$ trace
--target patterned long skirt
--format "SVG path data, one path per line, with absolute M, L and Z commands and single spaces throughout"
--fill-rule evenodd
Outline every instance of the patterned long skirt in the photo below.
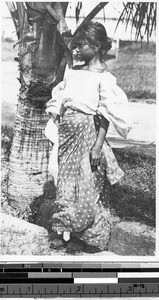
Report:
M 102 155 L 100 165 L 96 171 L 92 172 L 90 161 L 90 150 L 96 141 L 97 133 L 94 120 L 94 116 L 70 109 L 67 109 L 63 117 L 59 126 L 59 150 L 58 154 L 59 164 L 59 169 L 55 204 L 56 212 L 53 216 L 53 230 L 69 231 L 76 236 L 90 245 L 99 247 L 102 250 L 106 249 L 109 240 L 112 221 L 112 217 L 108 205 L 107 193 L 104 193 L 108 180 L 112 184 L 118 181 L 124 173 L 119 167 L 112 151 L 107 142 L 105 140 L 102 150 Z

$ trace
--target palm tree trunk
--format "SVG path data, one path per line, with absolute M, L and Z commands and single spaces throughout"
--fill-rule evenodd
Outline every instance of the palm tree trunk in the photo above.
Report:
M 44 132 L 48 117 L 45 112 L 46 103 L 51 97 L 51 88 L 56 78 L 56 74 L 60 64 L 61 60 L 64 55 L 64 50 L 58 46 L 57 35 L 57 26 L 61 33 L 68 30 L 64 17 L 65 12 L 67 7 L 66 3 L 59 4 L 54 2 L 47 5 L 41 2 L 17 2 L 16 7 L 9 2 L 9 8 L 15 23 L 19 40 L 19 53 L 18 55 L 21 87 L 20 88 L 14 130 L 14 135 L 10 158 L 10 162 L 8 188 L 8 196 L 11 205 L 19 211 L 24 212 L 33 199 L 43 193 L 43 188 L 44 184 L 48 179 L 48 163 L 50 154 L 51 146 L 45 136 Z
M 45 101 L 49 98 L 45 97 L 39 97 L 38 108 L 31 103 L 31 101 L 23 100 L 21 96 L 23 96 L 21 92 L 19 100 L 15 122 L 14 132 L 14 136 L 11 153 L 10 160 L 9 180 L 8 185 L 8 195 L 12 206 L 19 209 L 20 211 L 24 211 L 33 198 L 43 193 L 43 187 L 44 183 L 48 180 L 48 162 L 51 148 L 47 139 L 45 138 L 44 131 L 48 117 L 46 116 L 44 108 L 41 108 L 40 109 L 40 104 L 44 107 L 45 105 Z

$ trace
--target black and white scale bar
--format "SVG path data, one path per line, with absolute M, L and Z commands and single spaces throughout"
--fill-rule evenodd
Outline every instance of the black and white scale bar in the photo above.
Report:
M 5 273 L 0 273 L 0 280 L 4 278 L 31 278 L 115 278 L 122 279 L 129 278 L 134 280 L 135 279 L 154 278 L 158 278 L 159 280 L 159 272 L 135 272 L 137 273 L 123 272 L 120 273 L 112 272 L 66 272 L 3 272 Z
M 0 286 L 2 284 L 36 284 L 34 283 L 41 284 L 52 284 L 79 284 L 105 284 L 134 283 L 155 283 L 159 284 L 159 278 L 118 278 L 92 278 L 79 277 L 77 278 L 57 278 L 53 277 L 47 278 L 46 277 L 42 278 L 20 278 L 16 277 L 18 278 L 1 278 L 0 282 Z
M 41 268 L 25 268 L 13 266 L 14 267 L 8 266 L 9 267 L 4 266 L 3 268 L 0 268 L 0 273 L 9 272 L 14 272 L 12 273 L 20 272 L 24 273 L 25 272 L 29 273 L 32 272 L 79 272 L 85 272 L 98 273 L 105 272 L 126 273 L 136 273 L 138 272 L 143 273 L 147 272 L 148 273 L 155 272 L 159 272 L 159 268 L 118 268 L 96 268 L 98 269 L 92 268 L 94 269 L 88 268 L 65 268 L 61 268 L 54 266 L 55 267 Z
M 80 278 L 74 278 L 74 283 L 77 284 L 99 284 L 101 283 L 110 284 L 117 283 L 115 284 L 124 283 L 155 283 L 159 284 L 159 278 L 118 278 L 88 278 L 82 277 Z
M 59 284 L 61 283 L 65 284 L 65 283 L 69 284 L 74 283 L 74 279 L 72 278 L 57 278 L 53 277 L 55 278 L 1 278 L 0 281 L 0 285 L 4 283 L 9 284 L 15 284 L 32 283 L 30 284 L 37 283 L 55 283 Z
M 132 272 L 123 273 L 125 272 L 119 273 L 118 272 L 117 277 L 120 278 L 140 278 L 138 277 L 147 278 L 159 278 L 159 272 L 155 271 L 153 272 L 138 272 L 130 273 Z
M 1 279 L 6 278 L 28 278 L 28 273 L 23 273 L 19 272 L 21 273 L 17 272 L 19 273 L 13 272 L 15 273 L 9 272 L 5 273 L 7 272 L 3 273 L 0 273 L 0 281 L 1 283 Z
M 16 272 L 22 273 L 37 272 L 42 272 L 42 269 L 38 268 L 26 269 L 28 268 L 12 268 L 14 269 L 10 268 L 6 268 L 6 270 L 5 268 L 3 272 L 5 273 L 9 273 L 7 272 L 12 273 L 18 273 Z
M 159 283 L 159 272 L 147 272 L 149 273 L 141 272 L 137 273 L 118 273 L 118 283 L 135 283 L 133 282 L 139 283 L 143 283 L 147 282 L 152 283 Z
M 67 272 L 59 272 L 61 273 L 55 272 L 37 272 L 21 273 L 22 272 L 18 273 L 6 272 L 0 274 L 0 280 L 4 278 L 117 278 L 117 273 L 101 273 L 91 273 L 86 272 L 82 273 L 74 272 L 75 273 Z
M 134 264 L 126 263 L 106 264 L 108 263 L 102 264 L 83 264 L 85 263 L 73 264 L 69 263 L 63 264 L 56 262 L 58 263 L 51 264 L 53 263 L 45 263 L 39 264 L 41 263 L 20 264 L 16 263 L 4 264 L 0 264 L 0 273 L 9 272 L 23 272 L 21 273 L 28 272 L 79 272 L 77 273 L 82 272 L 82 273 L 87 272 L 95 273 L 108 272 L 124 273 L 149 272 L 147 273 L 154 272 L 159 272 L 159 263 L 152 263 L 150 264 L 146 263 Z
M 145 282 L 150 283 L 158 283 L 159 285 L 159 278 L 119 278 L 118 281 L 118 283 L 147 283 Z
M 3 273 L 31 273 L 36 272 L 34 273 L 58 272 L 63 273 L 68 272 L 75 273 L 73 272 L 84 273 L 122 273 L 120 274 L 127 273 L 149 273 L 147 274 L 154 273 L 159 273 L 159 268 L 146 268 L 142 269 L 136 268 L 131 269 L 121 268 L 111 268 L 113 269 L 107 268 L 101 268 L 103 269 L 96 268 L 98 269 L 92 268 L 94 269 L 88 268 L 84 269 L 80 268 L 55 268 L 57 267 L 51 268 L 28 268 L 14 267 L 14 265 L 12 269 L 11 267 L 8 268 L 4 266 L 3 268 L 0 268 L 0 274 Z

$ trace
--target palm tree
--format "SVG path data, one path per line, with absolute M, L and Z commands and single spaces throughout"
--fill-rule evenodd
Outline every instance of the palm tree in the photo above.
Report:
M 67 44 L 71 37 L 70 32 L 65 20 L 65 16 L 69 2 L 7 2 L 8 8 L 11 14 L 17 33 L 19 49 L 18 58 L 20 75 L 19 80 L 21 85 L 20 88 L 14 130 L 14 135 L 10 158 L 10 163 L 8 187 L 8 196 L 13 206 L 22 212 L 27 208 L 34 198 L 42 194 L 44 184 L 49 180 L 48 169 L 48 164 L 51 148 L 51 146 L 45 136 L 44 131 L 48 118 L 45 112 L 46 103 L 51 97 L 51 91 L 58 82 L 62 80 L 65 68 L 66 61 L 71 65 L 71 55 L 69 50 Z M 118 22 L 122 20 L 126 20 L 126 24 L 131 21 L 136 30 L 136 38 L 140 36 L 141 30 L 144 24 L 148 38 L 156 26 L 156 3 L 152 2 L 144 3 L 138 3 L 128 2 L 125 6 Z M 108 2 L 100 2 L 83 21 L 84 22 L 93 19 L 96 14 L 108 4 Z M 78 21 L 82 3 L 78 3 L 76 9 L 76 17 Z M 83 22 L 77 29 L 77 32 L 82 25 Z

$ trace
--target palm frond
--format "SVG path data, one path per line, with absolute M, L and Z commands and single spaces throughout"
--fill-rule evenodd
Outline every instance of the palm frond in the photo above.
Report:
M 76 24 L 79 20 L 80 14 L 82 7 L 82 2 L 78 2 L 75 9 L 75 12 Z
M 117 23 L 115 30 L 115 33 L 121 21 L 124 21 L 122 20 L 127 18 L 126 17 L 128 9 L 125 5 L 126 4 L 122 4 L 124 5 L 124 8 L 119 17 Z
M 18 36 L 18 34 L 18 13 L 16 5 L 15 6 L 14 2 L 6 2 L 6 4 L 11 15 L 12 19 L 14 23 L 14 25 Z
M 133 18 L 133 5 L 134 4 L 130 3 L 130 9 L 128 10 L 127 11 L 126 26 L 126 30 L 127 30 L 129 22 L 130 19 Z
M 132 21 L 132 25 L 133 27 L 135 23 L 136 31 L 136 38 L 137 40 L 139 36 L 142 37 L 142 31 L 143 23 L 145 26 L 145 20 L 144 22 L 146 15 L 147 9 L 147 5 L 144 5 L 143 7 L 142 3 L 139 3 L 137 6 L 136 10 L 137 14 L 137 19 L 134 21 Z
M 153 16 L 154 16 L 152 20 L 150 32 L 150 37 L 152 35 L 153 29 L 154 28 L 156 28 L 156 19 L 157 7 L 157 3 L 155 3 L 155 7 L 156 5 L 155 10 L 153 6 L 153 11 L 154 9 L 153 14 L 154 12 Z
M 157 3 L 155 2 L 127 2 L 124 6 L 123 10 L 118 20 L 115 30 L 116 31 L 120 22 L 125 22 L 126 26 L 126 31 L 127 29 L 129 24 L 131 23 L 131 35 L 134 28 L 135 30 L 135 39 L 142 38 L 144 33 L 145 34 L 147 35 L 147 41 L 149 41 L 149 37 L 153 34 L 151 33 L 156 30 L 156 17 Z
M 24 29 L 28 23 L 26 12 L 26 10 L 25 3 L 23 2 L 17 2 L 16 4 L 17 6 L 18 16 L 19 26 L 20 36 L 21 38 L 24 31 Z
M 80 29 L 81 29 L 84 23 L 92 20 L 98 13 L 100 11 L 110 2 L 101 2 L 97 5 L 96 5 L 94 9 L 87 15 L 83 21 L 76 30 L 73 35 L 77 35 L 76 34 L 79 30 Z

